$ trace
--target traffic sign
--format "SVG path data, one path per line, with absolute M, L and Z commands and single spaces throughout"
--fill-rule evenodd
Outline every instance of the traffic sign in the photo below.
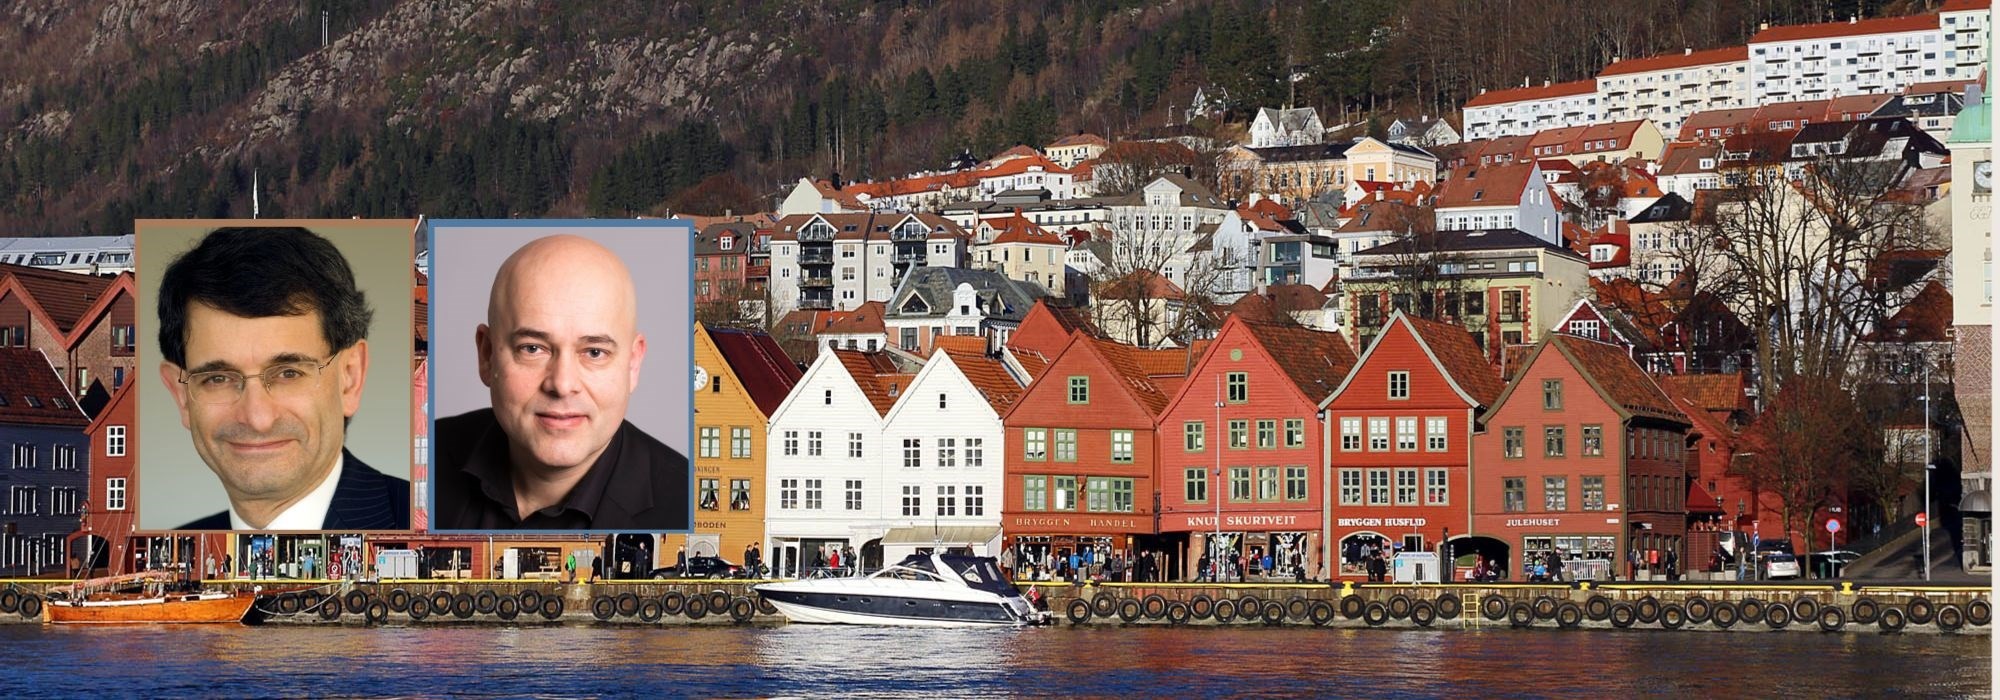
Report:
M 1926 525 L 1927 519 L 1927 514 L 1919 512 L 1915 517 L 1915 521 L 1916 525 L 1921 527 Z
M 1825 529 L 1832 533 L 1837 533 L 1840 529 L 1839 521 L 1830 519 L 1826 522 Z

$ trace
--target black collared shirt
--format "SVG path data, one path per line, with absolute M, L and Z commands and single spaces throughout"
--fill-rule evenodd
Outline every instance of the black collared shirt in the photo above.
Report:
M 590 470 L 560 503 L 528 514 L 519 513 L 513 485 L 508 438 L 488 408 L 437 421 L 436 529 L 493 530 L 607 530 L 611 529 L 688 530 L 691 504 L 687 458 L 624 421 Z

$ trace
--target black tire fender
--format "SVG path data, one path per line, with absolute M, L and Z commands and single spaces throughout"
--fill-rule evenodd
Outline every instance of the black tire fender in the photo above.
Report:
M 1378 627 L 1386 623 L 1390 617 L 1390 612 L 1386 604 L 1379 602 L 1370 602 L 1365 607 L 1363 615 L 1364 622 L 1372 627 Z
M 1418 600 L 1413 603 L 1409 611 L 1409 619 L 1416 625 L 1420 627 L 1430 627 L 1436 619 L 1436 612 L 1431 602 L 1424 600 Z
M 1526 602 L 1515 602 L 1508 608 L 1508 620 L 1511 626 L 1521 628 L 1532 626 L 1535 618 L 1532 606 Z
M 1435 604 L 1435 608 L 1438 614 L 1439 618 L 1449 620 L 1458 618 L 1462 613 L 1463 602 L 1455 595 L 1447 593 L 1438 597 Z
M 1564 602 L 1556 611 L 1554 617 L 1559 627 L 1565 629 L 1573 629 L 1579 627 L 1584 617 L 1584 609 L 1573 602 Z
M 1309 607 L 1309 619 L 1316 626 L 1323 626 L 1330 623 L 1338 613 L 1333 604 L 1323 600 L 1314 600 Z
M 597 595 L 591 600 L 590 607 L 592 616 L 599 621 L 610 621 L 616 614 L 616 604 L 610 597 L 603 595 Z
M 1636 620 L 1636 609 L 1631 603 L 1620 601 L 1612 604 L 1609 620 L 1614 627 L 1621 628 L 1630 628 Z
M 1836 605 L 1822 605 L 1816 617 L 1819 629 L 1825 632 L 1840 632 L 1847 622 L 1847 615 L 1845 611 Z
M 1073 624 L 1083 624 L 1092 616 L 1092 606 L 1090 602 L 1081 598 L 1071 599 L 1067 606 L 1065 613 L 1068 620 Z

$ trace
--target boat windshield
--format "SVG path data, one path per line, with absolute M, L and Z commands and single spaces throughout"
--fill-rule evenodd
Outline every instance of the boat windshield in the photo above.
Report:
M 977 557 L 957 555 L 947 555 L 940 557 L 967 586 L 1002 595 L 1018 595 L 1020 591 L 1003 575 L 993 557 Z

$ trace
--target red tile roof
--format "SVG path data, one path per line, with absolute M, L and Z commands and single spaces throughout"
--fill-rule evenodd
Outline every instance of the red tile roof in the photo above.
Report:
M 824 320 L 824 327 L 816 330 L 814 334 L 878 334 L 887 332 L 883 321 L 886 310 L 886 303 L 878 301 L 868 301 L 849 311 L 831 311 Z
M 1936 280 L 1932 280 L 1911 300 L 1886 321 L 1871 335 L 1871 339 L 1880 342 L 1946 342 L 1951 340 L 1952 300 L 1950 292 Z
M 1686 399 L 1693 406 L 1704 412 L 1713 411 L 1734 411 L 1745 407 L 1745 377 L 1740 373 L 1667 375 L 1658 378 L 1661 385 L 1670 393 Z
M 803 375 L 794 361 L 788 357 L 774 338 L 765 332 L 728 328 L 705 328 L 720 354 L 742 387 L 763 414 L 768 417 L 776 410 Z
M 877 411 L 878 417 L 886 414 L 903 392 L 908 389 L 914 375 L 899 372 L 892 358 L 886 351 L 864 351 L 833 349 L 836 359 L 843 364 L 850 375 Z
M 1077 344 L 1090 344 L 1105 360 L 1107 365 L 1125 380 L 1125 387 L 1150 416 L 1158 416 L 1170 399 L 1172 393 L 1193 363 L 1192 350 L 1143 350 L 1109 340 L 1076 335 Z
M 1776 26 L 1760 31 L 1751 37 L 1750 44 L 1766 43 L 1920 31 L 1937 29 L 1939 25 L 1938 17 L 1929 13 L 1908 16 L 1798 25 Z
M 1617 61 L 1603 68 L 1598 74 L 1599 78 L 1621 75 L 1748 60 L 1748 46 L 1742 45 L 1700 51 L 1686 51 L 1680 54 L 1665 54 L 1645 58 Z
M 1489 360 L 1486 352 L 1480 349 L 1467 330 L 1462 327 L 1403 315 L 1419 341 L 1436 357 L 1441 370 L 1456 384 L 1483 407 L 1492 405 L 1505 388 L 1504 382 Z
M 1513 163 L 1509 164 L 1469 167 L 1439 185 L 1433 205 L 1437 209 L 1465 207 L 1510 206 L 1518 205 L 1529 184 L 1529 178 L 1534 175 L 1535 167 L 1532 163 Z
M 1031 381 L 1042 374 L 1051 363 L 1050 358 L 1036 350 L 1010 345 L 1006 347 L 1006 352 L 1015 358 Z
M 1302 395 L 1315 404 L 1320 403 L 1337 390 L 1357 362 L 1355 354 L 1339 333 L 1318 331 L 1294 324 L 1275 324 L 1247 321 L 1238 321 L 1278 364 Z
M 1136 285 L 1144 285 L 1143 296 L 1147 299 L 1185 300 L 1185 293 L 1180 287 L 1164 276 L 1149 270 L 1136 270 L 1110 285 L 1103 296 L 1115 299 L 1124 297 L 1138 290 L 1132 289 Z
M 1540 86 L 1531 86 L 1487 91 L 1466 102 L 1465 107 L 1476 107 L 1517 102 L 1548 99 L 1593 93 L 1596 89 L 1595 78 Z
M 90 424 L 90 418 L 84 414 L 41 351 L 30 348 L 0 348 L 0 424 L 71 427 L 80 429 Z
M 0 264 L 0 285 L 10 278 L 48 315 L 48 320 L 56 326 L 57 335 L 68 336 L 108 286 L 112 284 L 113 278 L 57 271 L 12 264 Z
M 1685 140 L 1693 140 L 1709 138 L 1706 133 L 1710 128 L 1720 128 L 1725 130 L 1724 135 L 1741 132 L 1750 128 L 1755 122 L 1756 108 L 1747 107 L 1742 108 L 1706 110 L 1692 113 L 1682 123 L 1678 138 Z
M 1085 133 L 1066 136 L 1050 144 L 1046 148 L 1051 149 L 1064 147 L 1088 145 L 1109 146 L 1109 142 L 1102 137 L 1092 134 Z
M 985 354 L 982 348 L 970 351 L 951 347 L 940 341 L 940 347 L 993 408 L 996 413 L 1004 415 L 1025 392 L 1025 388 L 1006 369 L 1003 363 Z M 938 341 L 959 338 L 963 336 L 949 336 Z
M 981 221 L 979 225 L 1001 231 L 989 243 L 994 244 L 1008 244 L 1013 243 L 1050 245 L 1067 247 L 1066 242 L 1061 236 L 1044 229 L 1022 215 L 1017 208 L 1014 214 L 1005 218 Z
M 1623 347 L 1563 334 L 1552 334 L 1546 342 L 1559 348 L 1579 371 L 1623 414 L 1661 419 L 1682 423 L 1688 422 L 1684 414 L 1676 408 L 1652 378 L 1639 368 Z
M 1955 12 L 1972 11 L 1991 8 L 1992 4 L 1991 0 L 1948 0 L 1939 8 L 1939 12 Z

